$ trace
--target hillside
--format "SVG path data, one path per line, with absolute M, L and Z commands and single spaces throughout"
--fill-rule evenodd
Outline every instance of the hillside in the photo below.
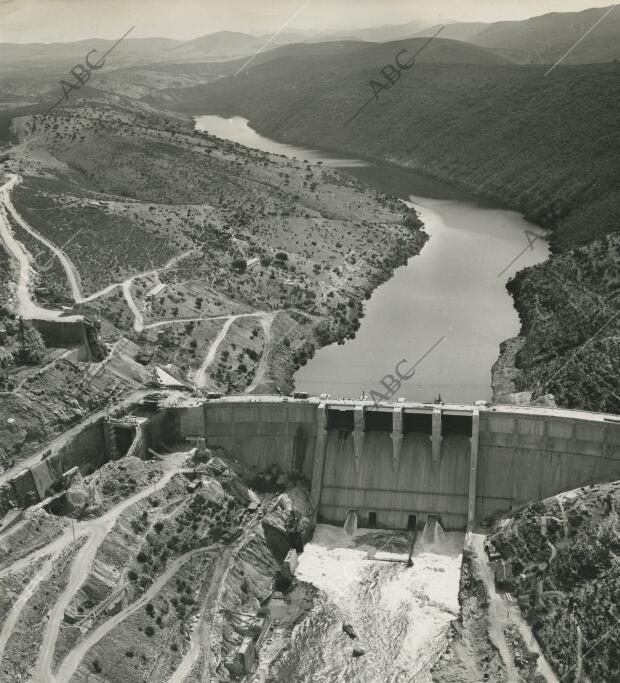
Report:
M 555 12 L 521 21 L 497 22 L 485 28 L 470 38 L 471 42 L 484 47 L 496 49 L 523 63 L 554 63 L 582 37 L 610 8 L 590 8 L 580 12 Z M 609 14 L 565 60 L 566 64 L 581 64 L 599 62 L 609 62 L 620 58 L 620 12 L 617 8 Z
M 554 64 L 571 48 L 608 12 L 611 6 L 604 8 L 592 8 L 577 12 L 554 12 L 518 21 L 501 21 L 492 23 L 470 22 L 449 23 L 442 30 L 441 37 L 467 41 L 493 50 L 519 64 Z M 563 61 L 567 64 L 582 64 L 614 61 L 620 58 L 620 12 L 614 8 Z M 435 25 L 411 34 L 417 36 L 431 36 L 442 26 Z
M 259 474 L 270 477 L 270 472 L 250 474 L 225 457 L 215 457 L 209 450 L 170 452 L 163 458 L 150 462 L 129 456 L 103 465 L 96 473 L 80 478 L 63 495 L 63 508 L 30 510 L 21 526 L 6 530 L 0 550 L 0 618 L 2 622 L 0 680 L 70 681 L 120 681 L 128 683 L 182 679 L 196 680 L 202 672 L 212 680 L 232 680 L 234 656 L 245 635 L 271 637 L 270 599 L 276 586 L 305 605 L 313 596 L 304 586 L 285 579 L 280 571 L 284 557 L 291 546 L 301 551 L 312 533 L 311 504 L 303 482 L 282 476 L 283 483 L 274 487 L 276 494 L 261 495 L 247 486 Z M 263 651 L 262 661 L 269 666 L 269 655 Z M 292 625 L 279 632 L 289 635 Z
M 428 22 L 415 20 L 406 23 L 394 25 L 395 24 L 388 24 L 380 26 L 357 29 L 341 30 L 330 32 L 321 32 L 319 35 L 326 39 L 340 39 L 345 37 L 372 42 L 388 42 L 407 38 L 424 29 L 428 26 Z
M 552 256 L 547 262 L 520 272 L 508 285 L 520 314 L 525 342 L 516 355 L 517 365 L 520 369 L 515 381 L 515 391 L 532 391 L 535 399 L 551 392 L 561 406 L 620 414 L 619 366 L 620 352 L 620 275 L 618 265 L 620 261 L 620 234 L 615 233 L 565 253 Z
M 620 653 L 615 629 L 620 618 L 618 611 L 620 583 L 620 572 L 617 561 L 620 550 L 620 537 L 618 525 L 618 506 L 620 502 L 620 483 L 616 482 L 574 490 L 530 505 L 498 523 L 492 531 L 491 539 L 501 554 L 511 564 L 515 577 L 514 591 L 522 611 L 545 655 L 557 674 L 571 681 L 579 664 L 591 681 L 614 681 L 620 668 Z
M 167 104 L 172 97 L 185 112 L 243 115 L 257 131 L 282 141 L 339 150 L 375 159 L 390 160 L 456 183 L 481 194 L 499 199 L 554 229 L 554 245 L 557 249 L 613 230 L 620 199 L 616 160 L 620 147 L 615 111 L 620 103 L 620 68 L 612 64 L 562 68 L 543 80 L 544 68 L 502 65 L 499 57 L 455 41 L 437 39 L 424 51 L 414 69 L 401 78 L 390 92 L 383 92 L 351 124 L 344 125 L 373 94 L 369 79 L 382 80 L 378 70 L 404 48 L 413 51 L 424 43 L 421 39 L 374 46 L 339 59 L 321 57 L 277 60 L 253 68 L 234 79 L 222 79 L 208 85 L 165 91 L 152 99 Z
M 0 461 L 6 462 L 65 427 L 82 410 L 97 410 L 107 399 L 107 385 L 92 391 L 92 379 L 81 381 L 89 363 L 77 362 L 57 389 L 52 370 L 65 345 L 49 338 L 40 355 L 42 369 L 31 389 L 26 380 L 32 369 L 18 360 L 19 336 L 15 317 L 58 316 L 60 306 L 101 321 L 101 333 L 114 359 L 125 357 L 127 340 L 131 340 L 130 375 L 138 367 L 145 378 L 157 366 L 173 364 L 167 371 L 204 389 L 238 392 L 288 390 L 293 373 L 320 347 L 355 335 L 363 315 L 363 303 L 373 290 L 421 248 L 426 238 L 413 212 L 404 205 L 322 165 L 273 156 L 194 131 L 190 118 L 171 116 L 130 99 L 93 93 L 47 114 L 30 114 L 13 119 L 11 133 L 13 143 L 0 185 L 0 230 L 13 235 L 33 267 L 21 272 L 29 284 L 25 295 L 18 287 L 20 252 L 3 261 L 0 325 L 9 331 L 3 350 L 11 356 L 0 367 L 0 388 L 9 388 L 2 413 L 12 432 L 0 447 Z M 114 365 L 109 357 L 92 369 L 102 380 Z M 116 384 L 136 384 L 122 366 Z M 41 393 L 54 398 L 40 410 L 33 409 Z M 64 408 L 67 395 L 76 398 L 75 406 Z M 361 246 L 366 266 L 360 270 Z
M 599 318 L 601 324 L 611 319 L 604 333 L 615 346 L 619 320 L 613 317 L 616 280 L 600 277 L 596 254 L 603 248 L 603 242 L 573 258 L 571 250 L 618 231 L 620 191 L 617 161 L 620 154 L 620 140 L 615 113 L 620 106 L 620 67 L 615 64 L 560 67 L 544 79 L 544 67 L 490 63 L 428 64 L 457 51 L 461 62 L 474 57 L 455 41 L 436 39 L 421 56 L 422 60 L 387 92 L 383 91 L 347 126 L 347 121 L 372 95 L 368 80 L 381 78 L 378 68 L 391 61 L 404 44 L 413 49 L 411 42 L 374 46 L 342 60 L 324 59 L 278 60 L 255 67 L 237 79 L 223 79 L 208 85 L 162 93 L 157 99 L 187 111 L 245 116 L 258 132 L 285 142 L 341 151 L 357 156 L 394 162 L 460 186 L 476 195 L 497 200 L 551 230 L 551 250 L 570 259 L 581 258 L 580 268 L 590 272 L 587 285 L 606 303 L 611 315 Z M 519 357 L 527 373 L 520 381 L 520 389 L 528 388 L 536 394 L 557 393 L 562 404 L 577 407 L 603 406 L 617 413 L 618 354 L 613 354 L 602 368 L 595 357 L 581 359 L 600 368 L 611 387 L 603 403 L 566 373 L 560 373 L 551 387 L 545 380 L 549 360 L 559 369 L 577 352 L 589 356 L 593 351 L 583 334 L 596 332 L 595 320 L 578 322 L 569 311 L 554 344 L 546 353 L 531 353 L 536 344 L 533 340 Z M 519 297 L 517 301 L 526 335 L 546 325 L 547 317 L 531 298 Z M 574 309 L 590 309 L 589 294 L 580 289 L 576 268 L 567 268 L 577 279 L 569 284 Z M 545 274 L 546 264 L 536 271 Z
M 118 67 L 131 65 L 171 61 L 208 61 L 229 59 L 252 54 L 263 46 L 269 36 L 257 36 L 244 33 L 228 31 L 220 31 L 185 41 L 157 37 L 151 38 L 135 38 L 129 35 L 118 44 L 110 55 L 108 63 Z M 108 40 L 92 38 L 68 43 L 18 43 L 0 42 L 0 61 L 2 72 L 17 68 L 23 69 L 31 65 L 48 71 L 64 68 L 69 69 L 76 63 L 82 61 L 89 50 L 97 50 L 101 55 L 113 47 L 118 39 Z M 284 33 L 275 37 L 271 47 L 290 42 L 303 40 L 302 36 Z M 119 32 L 119 39 L 130 26 Z

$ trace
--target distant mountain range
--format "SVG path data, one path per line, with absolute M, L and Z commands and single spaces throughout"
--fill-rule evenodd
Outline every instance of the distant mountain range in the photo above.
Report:
M 600 19 L 606 14 L 605 18 L 563 61 L 568 64 L 607 62 L 620 58 L 620 7 L 611 6 L 606 8 L 593 8 L 578 12 L 551 13 L 521 21 L 506 21 L 489 24 L 477 23 L 457 23 L 446 26 L 440 34 L 444 37 L 467 41 L 502 53 L 517 63 L 553 63 L 562 57 Z M 420 31 L 416 35 L 429 35 L 440 27 L 432 26 Z M 615 7 L 611 12 L 609 7 Z
M 247 57 L 263 48 L 270 36 L 255 36 L 237 32 L 224 31 L 206 35 L 187 41 L 182 41 L 165 38 L 125 38 L 110 55 L 107 64 L 113 68 L 172 62 L 181 63 L 212 62 Z M 74 64 L 82 62 L 89 51 L 95 49 L 101 55 L 111 48 L 117 40 L 89 39 L 69 43 L 33 44 L 0 43 L 0 74 L 15 73 L 34 67 L 39 71 L 50 72 L 70 69 Z M 304 41 L 305 36 L 288 32 L 280 34 L 271 42 L 270 47 Z M 92 56 L 90 61 L 96 61 L 96 57 Z
M 553 64 L 566 52 L 604 15 L 609 14 L 564 60 L 568 64 L 607 62 L 620 59 L 620 9 L 610 10 L 611 6 L 606 8 L 593 8 L 579 12 L 551 13 L 521 21 L 505 21 L 493 23 L 447 21 L 441 32 L 441 37 L 469 43 L 494 52 L 515 63 Z M 275 36 L 267 34 L 258 36 L 232 31 L 221 31 L 185 41 L 162 38 L 127 38 L 114 49 L 114 57 L 110 56 L 109 65 L 119 68 L 157 63 L 197 63 L 247 58 L 259 51 L 269 53 L 281 46 L 292 44 L 321 44 L 314 51 L 328 53 L 327 43 L 383 43 L 431 35 L 442 26 L 415 20 L 404 24 L 333 32 L 286 31 Z M 112 47 L 114 40 L 90 39 L 70 43 L 32 44 L 0 43 L 0 75 L 10 75 L 16 70 L 34 69 L 48 73 L 66 69 L 81 61 L 89 50 L 95 49 L 102 53 Z

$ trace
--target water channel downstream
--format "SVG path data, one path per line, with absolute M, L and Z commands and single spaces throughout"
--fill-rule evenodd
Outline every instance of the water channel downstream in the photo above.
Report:
M 295 376 L 296 388 L 315 394 L 327 392 L 336 397 L 359 397 L 363 392 L 382 391 L 379 382 L 403 357 L 414 363 L 442 338 L 441 342 L 420 364 L 414 377 L 397 394 L 413 400 L 431 400 L 440 394 L 445 401 L 464 402 L 491 398 L 491 367 L 497 358 L 501 341 L 519 333 L 519 320 L 504 284 L 517 270 L 546 259 L 548 249 L 542 238 L 529 245 L 526 229 L 540 235 L 542 231 L 517 213 L 478 203 L 457 190 L 410 173 L 275 142 L 255 133 L 245 119 L 199 116 L 196 128 L 253 148 L 330 165 L 413 204 L 431 238 L 420 252 L 371 295 L 356 339 L 321 349 Z M 406 681 L 431 682 L 430 667 L 445 647 L 448 624 L 458 613 L 458 592 L 463 534 L 452 533 L 430 538 L 421 533 L 416 544 L 414 566 L 377 560 L 372 557 L 407 559 L 408 537 L 405 533 L 359 529 L 350 534 L 341 528 L 320 524 L 300 558 L 297 576 L 321 591 L 312 612 L 295 628 L 289 646 L 269 673 L 269 681 L 305 683 L 370 683 Z M 352 641 L 342 630 L 343 621 L 351 623 L 359 638 Z M 362 657 L 352 657 L 354 646 L 361 645 L 367 653 Z
M 355 338 L 340 346 L 335 344 L 321 349 L 295 376 L 296 388 L 316 395 L 325 392 L 335 397 L 358 397 L 364 392 L 383 392 L 380 381 L 403 357 L 415 363 L 441 338 L 441 343 L 421 362 L 411 380 L 403 384 L 398 394 L 412 400 L 431 401 L 440 393 L 444 401 L 469 403 L 491 397 L 491 368 L 498 356 L 500 343 L 519 332 L 518 315 L 505 288 L 506 281 L 521 268 L 544 261 L 548 252 L 544 239 L 527 238 L 526 230 L 541 235 L 541 228 L 528 222 L 518 213 L 486 205 L 465 196 L 461 190 L 434 182 L 407 171 L 384 167 L 276 142 L 258 134 L 240 116 L 229 119 L 208 115 L 197 117 L 197 128 L 256 149 L 312 161 L 322 161 L 412 203 L 422 220 L 430 238 L 420 254 L 396 270 L 394 277 L 375 290 L 365 309 L 365 316 Z

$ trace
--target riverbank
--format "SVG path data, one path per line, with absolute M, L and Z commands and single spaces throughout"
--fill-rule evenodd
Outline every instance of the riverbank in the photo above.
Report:
M 617 268 L 620 239 L 617 233 L 617 218 L 620 207 L 617 178 L 617 128 L 609 103 L 620 97 L 616 66 L 608 63 L 567 69 L 545 81 L 540 67 L 416 64 L 414 86 L 401 83 L 397 98 L 386 97 L 374 103 L 349 125 L 344 126 L 348 107 L 354 113 L 360 84 L 368 79 L 360 66 L 345 60 L 335 69 L 327 58 L 315 61 L 301 79 L 300 65 L 292 61 L 278 69 L 278 78 L 272 80 L 269 63 L 253 70 L 252 78 L 221 80 L 201 87 L 201 99 L 222 116 L 247 115 L 256 131 L 291 144 L 320 147 L 366 159 L 393 162 L 427 177 L 454 184 L 472 196 L 496 201 L 520 212 L 550 232 L 553 252 L 559 257 L 539 269 L 540 278 L 528 270 L 520 278 L 521 289 L 529 294 L 515 297 L 524 345 L 513 364 L 517 393 L 530 391 L 534 400 L 552 393 L 560 406 L 620 413 L 620 355 L 614 341 L 620 332 L 620 317 L 613 317 L 617 310 L 616 291 L 607 274 L 598 272 L 599 252 Z M 176 106 L 185 112 L 191 101 L 196 109 L 195 91 L 177 91 Z M 606 332 L 593 348 L 584 345 L 597 330 Z M 558 270 L 568 283 L 558 288 L 553 279 Z M 558 112 L 571 111 L 557 127 Z M 515 119 L 515 92 L 519 99 L 518 123 Z M 541 281 L 543 286 L 542 296 L 533 290 Z M 554 313 L 560 303 L 564 309 L 560 315 Z M 308 87 L 290 87 L 303 81 Z M 527 240 L 521 249 L 530 249 Z M 579 363 L 571 362 L 578 353 Z
M 0 314 L 0 326 L 7 329 L 6 349 L 16 358 L 20 343 L 14 316 L 67 319 L 53 285 L 66 290 L 73 314 L 100 320 L 102 340 L 110 346 L 121 379 L 140 380 L 152 366 L 167 366 L 169 375 L 196 383 L 202 389 L 228 393 L 290 392 L 293 374 L 321 346 L 355 336 L 365 300 L 407 260 L 418 253 L 427 239 L 413 210 L 351 177 L 321 165 L 269 155 L 197 132 L 187 120 L 154 112 L 138 102 L 107 103 L 85 99 L 55 110 L 51 117 L 25 117 L 13 122 L 18 141 L 0 179 L 0 241 L 5 247 L 7 272 L 1 283 L 7 292 Z M 51 404 L 58 421 L 36 402 L 56 394 L 48 382 L 53 368 L 65 378 L 64 366 L 54 368 L 58 339 L 45 337 L 49 347 L 35 383 L 21 385 L 28 368 L 11 359 L 6 375 L 0 368 L 0 387 L 12 392 L 0 419 L 9 425 L 11 440 L 0 447 L 0 467 L 63 427 L 67 403 Z M 91 408 L 91 386 L 96 387 L 105 371 L 90 367 L 86 384 L 71 384 L 72 415 Z M 103 149 L 114 157 L 114 164 L 101 163 Z M 183 178 L 169 170 L 183 167 Z M 87 366 L 76 365 L 84 377 Z
M 335 396 L 358 396 L 373 391 L 381 395 L 387 389 L 380 383 L 405 358 L 412 364 L 424 356 L 414 376 L 391 383 L 399 394 L 413 400 L 429 401 L 441 395 L 444 400 L 468 403 L 492 398 L 491 369 L 497 359 L 499 346 L 506 338 L 518 334 L 519 322 L 504 284 L 519 267 L 541 261 L 546 255 L 545 242 L 539 239 L 527 253 L 522 253 L 528 232 L 538 229 L 517 214 L 488 203 L 482 204 L 465 197 L 458 189 L 392 166 L 387 173 L 385 165 L 374 165 L 276 142 L 257 134 L 244 118 L 197 117 L 197 126 L 217 136 L 261 150 L 333 165 L 356 182 L 398 198 L 417 214 L 430 238 L 417 258 L 409 261 L 405 257 L 387 281 L 373 283 L 366 296 L 361 327 L 344 345 L 330 344 L 328 339 L 319 340 L 323 348 L 295 373 L 295 388 L 315 394 L 327 392 Z M 357 276 L 366 277 L 369 265 L 368 258 L 362 257 Z
M 422 219 L 422 223 L 432 237 L 432 224 L 444 224 L 440 216 L 432 215 L 432 208 L 440 202 L 461 202 L 490 211 L 508 210 L 509 199 L 470 186 L 460 177 L 440 177 L 414 167 L 397 155 L 371 154 L 366 150 L 354 150 L 347 145 L 319 150 L 307 148 L 308 139 L 302 135 L 304 142 L 296 142 L 289 137 L 280 143 L 265 136 L 271 129 L 270 125 L 259 119 L 258 128 L 254 129 L 252 121 L 237 116 L 227 119 L 220 116 L 205 115 L 197 117 L 198 127 L 210 128 L 217 136 L 230 136 L 237 142 L 268 151 L 288 155 L 305 155 L 313 161 L 323 160 L 341 171 L 387 194 L 407 201 L 414 193 L 419 200 L 409 205 L 421 215 L 421 201 L 428 201 L 431 209 Z M 446 366 L 451 362 L 446 355 L 435 355 L 435 362 L 419 369 L 415 381 L 401 383 L 399 390 L 411 398 L 428 400 L 454 392 L 455 385 L 462 384 L 458 396 L 450 395 L 450 400 L 472 402 L 481 398 L 500 403 L 524 404 L 532 400 L 533 391 L 524 390 L 517 355 L 526 343 L 515 317 L 513 325 L 505 319 L 503 333 L 489 341 L 489 335 L 468 341 L 470 345 L 493 345 L 492 353 L 487 353 L 483 368 L 474 376 L 461 381 L 453 375 L 445 379 Z M 322 349 L 320 362 L 312 352 L 309 363 L 296 370 L 294 387 L 314 393 L 327 391 L 336 395 L 360 395 L 365 392 L 384 390 L 376 384 L 401 357 L 385 361 L 384 352 L 367 379 L 354 379 L 345 371 L 353 361 L 357 370 L 369 364 L 369 348 L 382 345 L 364 337 L 355 343 L 362 350 L 357 360 L 350 358 L 352 343 L 341 349 L 333 345 Z M 514 253 L 493 263 L 506 262 L 508 270 L 502 273 L 502 285 L 520 269 L 539 261 L 544 240 L 528 238 L 528 231 L 538 235 L 542 233 L 540 227 L 528 222 L 526 213 L 522 246 L 515 244 Z M 434 288 L 442 287 L 436 277 L 440 272 L 450 274 L 458 264 L 450 263 L 445 252 L 435 260 L 433 272 L 426 272 L 410 287 L 418 292 L 432 279 Z M 403 355 L 422 355 L 425 349 L 454 329 L 449 318 L 458 317 L 458 311 L 454 310 L 424 346 L 410 342 L 399 345 Z M 416 310 L 409 306 L 377 325 L 382 338 L 385 328 L 391 328 L 400 321 L 419 320 Z M 369 305 L 381 310 L 392 308 L 395 302 L 389 287 L 384 297 L 375 291 Z M 471 324 L 470 330 L 481 328 L 491 320 L 487 318 Z M 426 331 L 433 315 L 426 311 L 422 315 Z M 455 294 L 448 291 L 439 306 L 443 307 Z M 491 289 L 497 284 L 485 276 L 481 280 Z M 358 335 L 366 335 L 369 322 L 367 318 Z M 434 296 L 423 292 L 418 297 L 424 301 Z M 517 301 L 513 301 L 514 310 L 522 317 Z M 546 405 L 553 405 L 553 397 L 543 399 Z M 489 385 L 482 379 L 488 371 L 490 379 Z M 465 303 L 454 309 L 470 310 Z M 283 386 L 290 388 L 286 378 L 282 377 Z M 357 156 L 341 159 L 343 153 Z M 460 249 L 466 251 L 468 244 L 460 244 Z M 483 252 L 487 245 L 481 244 L 478 251 Z M 479 294 L 469 298 L 473 301 L 479 300 Z M 421 258 L 413 267 L 420 269 Z M 446 381 L 436 381 L 441 374 Z M 497 232 L 495 225 L 489 236 Z M 409 283 L 402 282 L 402 286 L 409 288 Z M 451 354 L 458 355 L 455 347 Z

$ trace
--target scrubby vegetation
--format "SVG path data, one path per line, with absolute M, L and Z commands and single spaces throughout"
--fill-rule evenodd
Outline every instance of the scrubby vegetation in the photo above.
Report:
M 528 343 L 516 360 L 523 371 L 517 387 L 538 394 L 553 393 L 561 406 L 618 411 L 618 318 L 604 330 L 606 339 L 588 345 L 588 338 L 619 309 L 613 297 L 618 284 L 609 281 L 609 269 L 618 265 L 617 242 L 620 208 L 617 160 L 620 150 L 615 111 L 620 105 L 619 63 L 558 67 L 545 79 L 546 66 L 470 63 L 462 44 L 452 42 L 452 53 L 441 52 L 450 41 L 436 40 L 392 90 L 371 103 L 355 120 L 345 124 L 370 94 L 367 84 L 379 65 L 391 62 L 401 43 L 371 46 L 352 55 L 276 60 L 255 66 L 242 78 L 226 78 L 203 86 L 174 90 L 175 107 L 199 112 L 207 101 L 210 113 L 246 116 L 257 131 L 289 143 L 333 149 L 368 158 L 391 161 L 462 188 L 480 197 L 498 200 L 549 229 L 552 250 L 564 259 L 566 284 L 557 289 L 547 265 L 520 274 L 512 286 Z M 592 301 L 579 290 L 583 283 L 605 301 L 605 314 L 599 302 Z M 578 362 L 568 362 L 574 353 Z
M 276 157 L 195 131 L 191 120 L 152 109 L 138 102 L 107 96 L 71 102 L 46 116 L 35 114 L 14 121 L 22 155 L 12 168 L 22 179 L 11 192 L 16 210 L 34 229 L 62 249 L 73 267 L 84 301 L 73 308 L 78 312 L 103 319 L 102 330 L 112 342 L 123 333 L 137 342 L 148 342 L 152 362 L 173 362 L 190 381 L 201 368 L 206 348 L 220 331 L 223 316 L 261 311 L 291 316 L 300 311 L 297 334 L 288 337 L 288 355 L 280 348 L 258 379 L 264 383 L 288 383 L 293 370 L 306 361 L 315 347 L 353 336 L 359 325 L 364 297 L 421 248 L 425 238 L 414 212 L 395 199 L 373 191 L 357 181 L 306 161 Z M 266 339 L 256 337 L 242 347 L 250 350 L 243 359 L 227 338 L 221 350 L 230 353 L 208 369 L 210 386 L 231 391 L 244 391 L 255 379 Z M 35 280 L 37 302 L 48 307 L 74 303 L 63 266 L 30 234 L 16 226 L 26 248 L 46 264 Z M 136 329 L 165 323 L 137 337 Z M 220 316 L 218 323 L 203 319 Z
M 516 578 L 516 591 L 521 609 L 532 628 L 546 656 L 558 675 L 570 678 L 578 665 L 579 639 L 582 638 L 582 666 L 591 681 L 613 681 L 620 669 L 620 651 L 615 630 L 620 619 L 618 608 L 620 597 L 620 569 L 617 562 L 620 551 L 620 529 L 618 521 L 618 507 L 620 503 L 620 482 L 584 488 L 527 506 L 494 528 L 492 539 L 499 551 L 511 561 Z
M 526 338 L 525 344 L 517 355 L 517 364 L 523 370 L 516 383 L 519 390 L 532 390 L 534 398 L 551 392 L 562 406 L 620 414 L 620 297 L 620 234 L 606 236 L 587 245 L 550 258 L 547 262 L 519 273 L 508 285 L 521 314 L 522 331 Z

